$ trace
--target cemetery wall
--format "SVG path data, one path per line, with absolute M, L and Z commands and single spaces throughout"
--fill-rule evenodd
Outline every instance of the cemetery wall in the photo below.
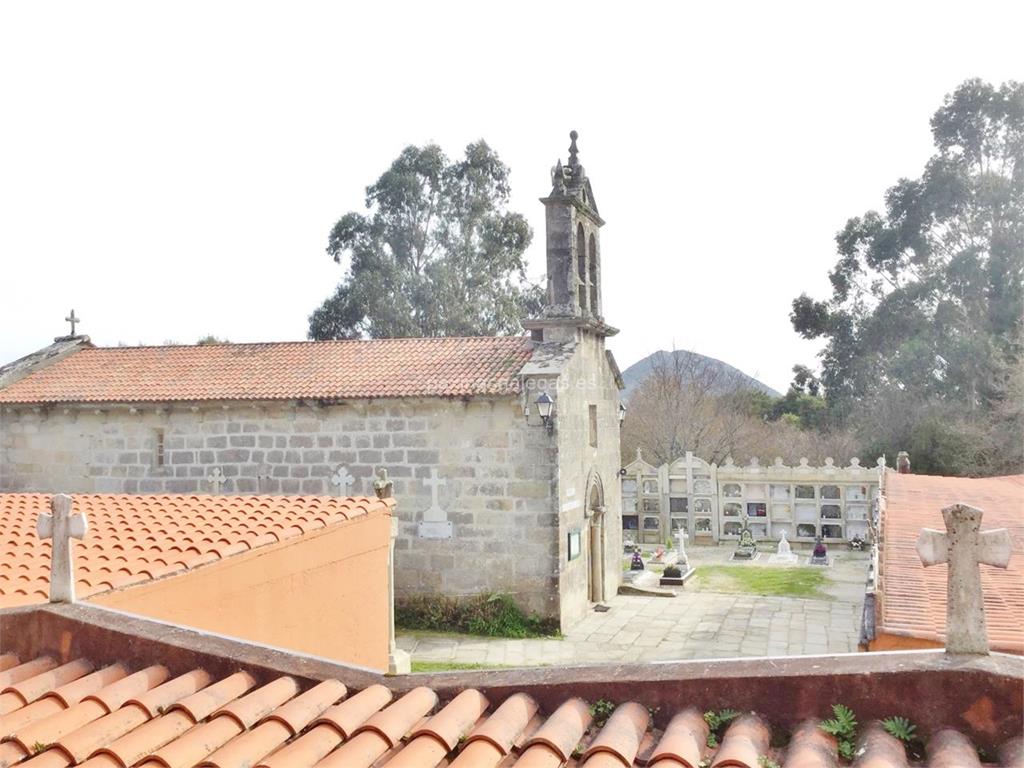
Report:
M 144 493 L 191 493 L 211 491 L 206 479 L 215 467 L 224 474 L 223 493 L 338 494 L 330 479 L 339 464 L 345 466 L 352 482 L 343 495 L 373 495 L 373 472 L 386 466 L 398 501 L 399 532 L 396 544 L 396 591 L 399 596 L 414 593 L 475 594 L 485 591 L 510 592 L 528 610 L 559 617 L 558 569 L 560 522 L 554 497 L 556 458 L 554 437 L 543 427 L 526 427 L 520 397 L 493 398 L 360 401 L 324 406 L 291 403 L 218 403 L 193 406 L 5 408 L 0 417 L 0 490 L 11 491 Z M 432 504 L 431 469 L 444 484 L 437 488 L 439 506 L 452 526 L 452 539 L 421 539 L 419 523 Z

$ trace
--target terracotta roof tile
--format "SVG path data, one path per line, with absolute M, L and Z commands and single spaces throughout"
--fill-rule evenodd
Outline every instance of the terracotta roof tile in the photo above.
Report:
M 1 389 L 0 403 L 155 402 L 224 400 L 357 399 L 432 396 L 453 397 L 506 394 L 518 391 L 518 373 L 532 355 L 532 343 L 521 337 L 458 337 L 185 346 L 99 348 L 88 346 Z
M 302 692 L 293 677 L 278 677 L 259 687 L 245 670 L 215 681 L 199 669 L 166 681 L 166 670 L 156 665 L 114 680 L 116 672 L 106 672 L 106 684 L 68 705 L 56 691 L 98 673 L 88 672 L 69 682 L 59 675 L 49 675 L 50 687 L 8 715 L 17 715 L 44 702 L 50 709 L 27 729 L 0 743 L 0 768 L 70 768 L 79 764 L 88 768 L 190 768 L 195 765 L 222 768 L 427 768 L 446 765 L 452 768 L 691 768 L 709 756 L 713 765 L 759 768 L 762 757 L 790 768 L 835 768 L 836 744 L 811 721 L 797 728 L 787 749 L 771 750 L 767 724 L 754 714 L 744 715 L 729 724 L 717 753 L 705 747 L 708 729 L 696 708 L 676 713 L 662 734 L 655 729 L 644 706 L 634 702 L 620 705 L 601 729 L 594 728 L 586 701 L 571 698 L 551 712 L 541 711 L 532 697 L 514 692 L 495 708 L 477 690 L 465 689 L 430 716 L 438 697 L 428 688 L 416 688 L 385 708 L 392 694 L 377 684 L 345 699 L 346 687 L 336 680 L 323 681 Z M 973 745 L 959 732 L 939 729 L 927 743 L 928 768 L 976 768 L 980 765 Z M 865 727 L 855 768 L 906 768 L 905 748 L 875 724 Z M 1020 745 L 1010 741 L 1001 752 L 1005 766 L 1019 759 Z M 118 664 L 106 664 L 100 671 L 122 669 Z
M 684 768 L 696 768 L 703 756 L 709 729 L 701 713 L 695 709 L 687 709 L 673 717 L 650 758 L 651 765 L 657 768 L 676 768 L 680 765 Z
M 634 701 L 617 707 L 597 736 L 584 753 L 583 757 L 584 765 L 592 762 L 597 767 L 602 761 L 589 761 L 591 757 L 602 753 L 613 756 L 621 766 L 629 766 L 638 753 L 649 723 L 650 718 L 647 709 Z
M 877 605 L 877 632 L 945 642 L 947 567 L 943 565 L 924 568 L 916 551 L 916 541 L 923 527 L 945 531 L 941 510 L 955 503 L 965 503 L 983 510 L 982 529 L 1009 528 L 1013 544 L 1013 553 L 1007 570 L 981 565 L 987 628 L 992 649 L 1024 654 L 1024 475 L 987 478 L 958 478 L 890 473 L 886 477 L 880 565 L 881 581 Z
M 243 496 L 188 494 L 175 495 L 74 494 L 71 511 L 86 513 L 90 529 L 84 541 L 73 540 L 77 596 L 82 598 L 180 573 L 301 534 L 303 527 L 313 531 L 373 512 L 387 511 L 389 502 L 376 499 L 321 496 Z M 0 494 L 0 557 L 0 608 L 47 601 L 49 592 L 51 542 L 37 536 L 36 523 L 41 513 L 50 511 L 50 495 L 26 493 Z M 0 683 L 18 668 L 0 672 Z M 0 715 L 4 702 L 0 695 Z
M 747 714 L 734 720 L 726 732 L 719 749 L 712 762 L 712 768 L 758 768 L 760 757 L 767 757 L 770 739 L 770 733 L 766 724 L 757 715 Z
M 835 738 L 825 733 L 814 720 L 803 724 L 795 730 L 790 743 L 785 764 L 786 768 L 836 768 L 838 761 L 838 750 Z

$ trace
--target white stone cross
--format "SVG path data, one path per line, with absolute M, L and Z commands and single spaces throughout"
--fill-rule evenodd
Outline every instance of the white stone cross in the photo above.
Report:
M 348 494 L 348 488 L 355 482 L 355 478 L 351 475 L 345 465 L 338 465 L 330 480 L 331 484 L 337 488 L 339 495 L 343 496 Z
M 917 551 L 925 567 L 948 562 L 946 648 L 947 653 L 972 654 L 985 654 L 989 652 L 979 565 L 983 563 L 1006 569 L 1012 553 L 1012 541 L 1007 529 L 980 530 L 982 511 L 964 504 L 955 504 L 942 510 L 946 533 L 930 529 L 923 529 L 917 541 Z
M 51 571 L 49 595 L 50 602 L 75 602 L 75 584 L 71 543 L 70 538 L 84 539 L 88 529 L 87 520 L 83 513 L 71 514 L 72 497 L 68 495 L 58 494 L 51 498 L 51 513 L 41 513 L 37 521 L 37 534 L 42 539 L 52 539 L 51 552 Z
M 217 494 L 221 492 L 222 485 L 227 482 L 227 478 L 224 476 L 220 467 L 214 467 L 205 480 L 211 485 L 211 493 Z
M 441 522 L 447 520 L 447 514 L 441 507 L 439 503 L 439 489 L 446 485 L 446 480 L 438 477 L 436 467 L 431 467 L 430 472 L 430 478 L 423 480 L 424 485 L 429 487 L 431 491 L 431 507 L 423 513 L 423 520 L 429 522 Z

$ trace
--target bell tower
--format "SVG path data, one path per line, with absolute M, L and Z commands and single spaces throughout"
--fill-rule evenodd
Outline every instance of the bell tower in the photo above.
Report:
M 615 334 L 617 330 L 607 325 L 603 317 L 601 285 L 600 230 L 604 223 L 598 212 L 590 181 L 578 157 L 577 132 L 571 130 L 568 162 L 564 167 L 560 159 L 552 170 L 552 189 L 548 196 L 540 200 L 546 207 L 546 248 L 547 286 L 545 303 L 539 317 L 523 321 L 524 327 L 532 331 L 536 340 L 569 340 L 580 330 L 603 337 Z

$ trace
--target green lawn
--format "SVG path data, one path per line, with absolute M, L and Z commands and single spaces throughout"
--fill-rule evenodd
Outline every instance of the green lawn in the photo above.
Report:
M 783 596 L 825 599 L 833 599 L 821 589 L 830 583 L 826 575 L 820 570 L 812 570 L 808 568 L 786 568 L 747 566 L 704 565 L 697 567 L 695 575 L 698 588 L 703 591 L 730 593 L 744 593 L 769 596 Z

